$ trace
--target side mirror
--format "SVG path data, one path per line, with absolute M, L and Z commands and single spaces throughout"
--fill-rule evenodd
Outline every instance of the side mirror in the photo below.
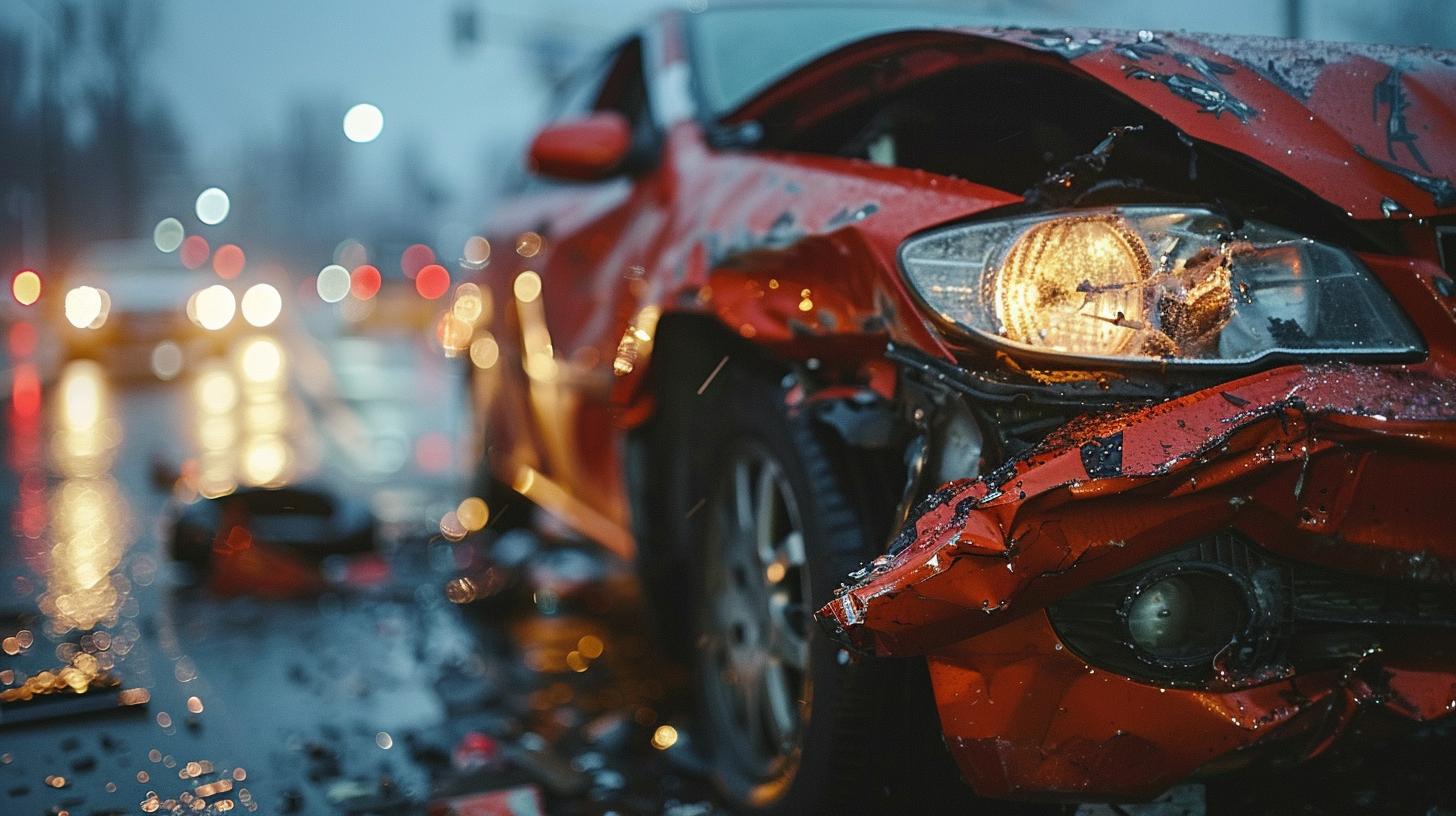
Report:
M 631 146 L 631 128 L 626 118 L 617 112 L 601 111 L 578 118 L 550 124 L 537 133 L 530 146 L 529 155 L 531 170 L 543 176 L 576 181 L 592 181 L 608 177 L 620 168 Z

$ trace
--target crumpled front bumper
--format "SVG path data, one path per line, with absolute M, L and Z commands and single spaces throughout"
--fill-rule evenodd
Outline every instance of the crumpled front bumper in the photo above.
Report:
M 1244 677 L 1206 688 L 1163 687 L 1102 669 L 1065 647 L 1046 611 L 1049 604 L 1207 534 L 1232 529 L 1282 558 L 1356 576 L 1456 586 L 1456 384 L 1401 367 L 1329 366 L 1280 368 L 1140 410 L 1078 421 L 1059 431 L 1033 454 L 980 479 L 949 482 L 919 506 L 890 554 L 851 577 L 852 584 L 818 612 L 821 622 L 846 645 L 862 652 L 927 655 L 946 740 L 973 786 L 985 796 L 1148 798 L 1194 773 L 1238 764 L 1265 747 L 1309 757 L 1330 745 L 1362 706 L 1378 706 L 1413 720 L 1432 720 L 1456 709 L 1456 649 L 1376 650 L 1339 669 Z

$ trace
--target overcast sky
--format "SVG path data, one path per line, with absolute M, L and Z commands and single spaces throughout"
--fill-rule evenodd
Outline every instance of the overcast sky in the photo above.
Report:
M 421 146 L 431 171 L 463 206 L 473 206 L 471 191 L 484 176 L 488 161 L 512 160 L 540 115 L 545 88 L 533 67 L 529 43 L 548 31 L 561 41 L 599 47 L 665 5 L 661 0 L 162 0 L 160 28 L 149 65 L 154 87 L 181 127 L 194 171 L 225 176 L 245 170 L 249 145 L 276 143 L 284 133 L 288 112 L 301 99 L 342 112 L 363 100 L 380 106 L 386 119 L 382 137 L 369 144 L 349 144 L 339 129 L 339 148 L 347 152 L 349 176 L 367 190 L 372 180 L 387 186 L 406 142 Z M 1281 0 L 952 0 L 938 4 L 992 14 L 994 19 L 1117 27 L 1272 34 L 1286 34 L 1286 3 Z M 1302 0 L 1305 36 L 1414 42 L 1429 37 L 1450 48 L 1456 35 L 1456 0 Z M 452 36 L 453 16 L 461 7 L 478 10 L 480 40 L 473 48 L 457 49 Z M 54 0 L 19 0 L 37 9 Z

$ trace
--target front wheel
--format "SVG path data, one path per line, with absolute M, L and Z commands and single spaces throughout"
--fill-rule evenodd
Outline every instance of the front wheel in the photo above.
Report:
M 674 448 L 693 463 L 689 482 L 703 503 L 693 513 L 692 598 L 693 660 L 701 731 L 720 789 L 738 808 L 757 813 L 864 812 L 875 797 L 874 747 L 886 735 L 876 732 L 888 667 L 874 662 L 853 662 L 824 636 L 812 619 L 817 607 L 831 598 L 839 579 L 874 554 L 873 540 L 862 527 L 812 426 L 787 414 L 782 384 L 742 363 L 696 413 L 698 429 Z

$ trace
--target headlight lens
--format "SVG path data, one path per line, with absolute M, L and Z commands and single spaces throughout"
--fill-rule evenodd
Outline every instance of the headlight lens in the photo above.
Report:
M 1226 577 L 1193 571 L 1161 578 L 1147 585 L 1130 600 L 1125 614 L 1131 641 L 1146 654 L 1160 660 L 1195 660 L 1213 656 L 1236 638 L 1244 624 L 1246 603 L 1239 588 Z
M 906 276 L 927 303 L 948 320 L 994 342 L 1027 351 L 1099 360 L 1204 363 L 1249 363 L 1271 355 L 1401 355 L 1422 350 L 1421 341 L 1394 303 L 1352 254 L 1266 224 L 1250 222 L 1236 232 L 1226 219 L 1205 210 L 1128 207 L 1040 215 L 954 227 L 913 238 L 902 247 L 901 257 Z

